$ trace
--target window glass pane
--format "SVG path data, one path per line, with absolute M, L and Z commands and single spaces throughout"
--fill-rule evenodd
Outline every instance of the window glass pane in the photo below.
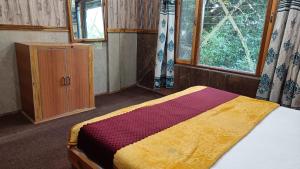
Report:
M 87 10 L 86 14 L 87 32 L 87 38 L 91 39 L 104 38 L 104 31 L 103 18 L 102 7 L 95 7 L 97 8 L 92 8 Z
M 178 49 L 178 56 L 180 59 L 189 60 L 191 59 L 191 55 L 193 38 L 193 26 L 194 22 L 195 4 L 195 0 L 182 0 L 181 5 L 180 24 L 179 42 Z
M 201 36 L 200 57 L 198 60 L 200 64 L 215 67 L 219 67 L 227 69 L 250 72 L 255 73 L 259 54 L 264 24 L 267 5 L 267 0 L 206 0 L 203 23 L 203 27 Z
M 71 0 L 72 26 L 74 35 L 74 39 L 104 39 L 105 36 L 104 31 L 104 20 L 103 13 L 102 0 Z

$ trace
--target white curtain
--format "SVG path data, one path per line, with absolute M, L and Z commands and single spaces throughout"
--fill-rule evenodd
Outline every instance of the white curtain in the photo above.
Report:
M 175 29 L 175 0 L 160 0 L 160 13 L 158 38 L 157 42 L 156 63 L 155 69 L 154 88 L 166 87 L 167 88 L 173 88 L 174 84 L 174 47 L 175 43 L 174 39 Z
M 259 86 L 257 93 L 257 98 L 261 98 L 267 100 L 280 103 L 281 105 L 298 109 L 300 109 L 300 75 L 299 71 L 300 61 L 300 0 L 281 0 L 278 7 L 278 11 L 276 21 L 274 27 L 270 44 Z

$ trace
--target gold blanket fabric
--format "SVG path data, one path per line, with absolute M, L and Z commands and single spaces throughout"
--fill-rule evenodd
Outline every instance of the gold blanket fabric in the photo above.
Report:
M 123 169 L 184 169 L 205 169 L 211 167 L 220 157 L 245 136 L 262 120 L 273 110 L 277 108 L 279 105 L 271 102 L 249 98 L 243 96 L 240 96 L 230 101 L 220 105 L 201 114 L 162 131 L 121 149 L 114 155 L 114 164 L 116 168 Z M 128 112 L 141 107 L 153 105 L 167 101 L 190 93 L 206 88 L 202 86 L 196 86 L 168 96 L 116 111 L 110 114 L 92 119 L 78 124 L 72 127 L 69 145 L 76 145 L 78 133 L 81 127 L 86 124 L 98 121 Z

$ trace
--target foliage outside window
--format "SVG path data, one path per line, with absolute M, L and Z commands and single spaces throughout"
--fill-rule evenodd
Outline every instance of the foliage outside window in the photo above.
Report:
M 246 72 L 255 74 L 261 48 L 261 44 L 268 5 L 268 0 L 200 0 L 199 7 L 202 7 L 199 17 L 199 28 L 196 32 L 192 28 L 196 20 L 194 16 L 197 6 L 191 2 L 196 0 L 181 0 L 180 15 L 180 22 L 178 44 L 178 60 L 191 60 L 195 57 L 195 65 Z M 192 41 L 198 41 L 198 46 L 193 48 Z M 192 56 L 192 50 L 198 50 L 195 53 L 196 56 Z M 194 33 L 198 34 L 199 39 L 195 39 Z M 185 6 L 185 2 L 191 4 Z M 187 36 L 183 37 L 185 33 Z

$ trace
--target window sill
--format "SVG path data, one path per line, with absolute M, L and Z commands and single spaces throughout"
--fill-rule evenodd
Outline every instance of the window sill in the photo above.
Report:
M 201 70 L 214 72 L 221 73 L 225 73 L 229 75 L 237 75 L 249 78 L 256 79 L 260 79 L 260 75 L 256 75 L 255 73 L 239 72 L 241 71 L 230 70 L 219 68 L 212 67 L 199 65 L 193 65 L 181 63 L 176 63 L 175 66 L 186 67 L 186 68 L 197 69 Z
M 79 40 L 72 39 L 72 43 L 83 43 L 88 42 L 86 43 L 97 42 L 105 42 L 108 40 L 104 39 L 77 39 Z

